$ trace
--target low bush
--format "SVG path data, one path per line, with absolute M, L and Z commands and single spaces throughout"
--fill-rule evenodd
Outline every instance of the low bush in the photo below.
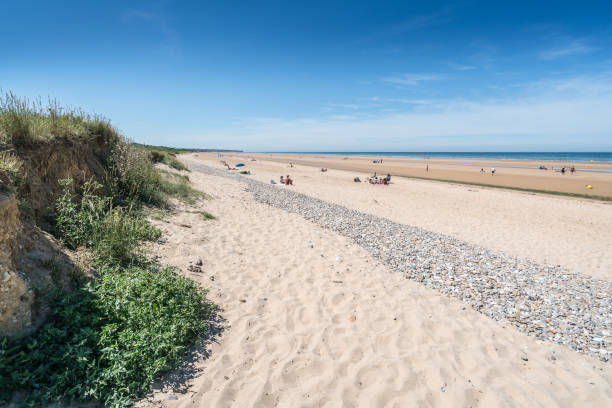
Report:
M 72 291 L 50 293 L 49 317 L 42 328 L 26 338 L 0 338 L 0 404 L 13 397 L 14 391 L 22 391 L 26 399 L 24 405 L 40 405 L 59 400 L 97 400 L 108 406 L 121 407 L 130 405 L 133 399 L 145 393 L 156 375 L 175 366 L 183 357 L 188 346 L 195 343 L 208 329 L 207 321 L 214 307 L 206 301 L 205 292 L 194 282 L 179 275 L 171 268 L 161 268 L 147 258 L 141 243 L 158 239 L 162 233 L 149 223 L 143 213 L 143 204 L 168 209 L 168 197 L 175 196 L 183 200 L 191 200 L 204 195 L 188 187 L 189 177 L 156 169 L 147 150 L 123 140 L 106 120 L 59 108 L 53 101 L 47 107 L 8 95 L 0 99 L 0 147 L 6 149 L 0 156 L 0 188 L 18 181 L 22 162 L 6 150 L 58 137 L 102 139 L 111 149 L 101 158 L 106 170 L 102 185 L 91 179 L 78 194 L 74 194 L 72 179 L 60 180 L 63 190 L 56 201 L 55 234 L 70 248 L 88 247 L 95 256 L 93 279 L 80 274 L 70 285 Z M 60 281 L 62 265 L 52 259 L 40 261 L 50 272 L 53 281 Z M 162 149 L 163 160 L 175 159 Z M 33 288 L 47 296 L 48 288 Z
M 172 268 L 156 269 L 105 267 L 97 280 L 70 294 L 58 294 L 54 297 L 51 315 L 44 326 L 33 335 L 21 340 L 3 339 L 0 343 L 0 399 L 10 398 L 13 390 L 22 389 L 28 391 L 26 405 L 37 405 L 58 400 L 86 400 L 95 399 L 113 407 L 130 406 L 134 398 L 147 392 L 154 377 L 179 363 L 186 349 L 206 333 L 208 326 L 204 323 L 211 315 L 213 308 L 205 299 L 205 292 L 194 282 L 177 274 Z
M 189 184 L 189 178 L 185 175 L 175 173 L 161 170 L 160 172 L 161 176 L 161 180 L 160 189 L 164 195 L 178 198 L 180 200 L 189 204 L 194 204 L 198 198 L 206 198 L 206 194 L 192 188 Z
M 83 192 L 80 201 L 75 202 L 71 189 L 72 179 L 59 180 L 64 189 L 62 194 L 56 202 L 57 220 L 57 229 L 59 236 L 67 246 L 73 249 L 83 246 L 93 249 L 99 259 L 108 264 L 130 264 L 143 258 L 143 254 L 139 246 L 140 242 L 145 240 L 152 241 L 158 239 L 161 234 L 159 230 L 149 224 L 143 214 L 132 206 L 126 207 L 114 207 L 112 197 L 100 197 L 94 193 L 102 186 L 91 181 L 85 183 Z
M 111 190 L 111 196 L 121 198 L 130 201 L 135 200 L 154 205 L 164 205 L 166 200 L 160 189 L 161 179 L 159 172 L 154 166 L 149 157 L 148 152 L 138 147 L 125 142 L 120 142 L 115 146 L 108 159 L 107 185 Z
M 189 169 L 180 161 L 176 158 L 174 153 L 167 152 L 150 147 L 146 146 L 145 147 L 149 152 L 150 160 L 154 163 L 163 163 L 174 169 L 181 171 L 189 171 Z
M 10 153 L 6 152 L 0 152 L 0 191 L 5 190 L 7 191 L 12 189 L 20 181 L 22 166 L 23 164 L 21 160 L 14 155 Z

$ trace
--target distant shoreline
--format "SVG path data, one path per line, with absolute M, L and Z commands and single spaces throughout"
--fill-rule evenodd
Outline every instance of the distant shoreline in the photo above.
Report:
M 522 160 L 548 162 L 559 162 L 612 163 L 612 152 L 245 152 L 243 153 L 262 154 L 289 155 L 313 155 L 336 156 L 362 156 L 386 158 L 411 158 L 434 159 L 484 159 L 507 160 Z
M 304 166 L 342 170 L 361 176 L 376 173 L 412 178 L 426 179 L 477 186 L 502 188 L 530 193 L 543 193 L 605 201 L 612 201 L 612 162 L 579 162 L 530 160 L 522 159 L 498 159 L 438 158 L 353 155 L 336 154 L 332 155 L 320 154 L 264 154 L 243 153 L 224 155 L 224 159 L 238 163 L 249 163 L 251 159 L 282 163 L 286 165 Z M 573 174 L 569 172 L 571 165 L 578 170 Z M 492 168 L 496 168 L 495 177 L 492 176 Z M 560 171 L 565 166 L 565 175 Z M 539 170 L 539 165 L 547 168 Z

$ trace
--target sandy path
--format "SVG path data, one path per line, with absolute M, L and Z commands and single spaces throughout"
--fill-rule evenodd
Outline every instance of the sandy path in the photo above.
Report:
M 482 247 L 495 249 L 509 254 L 547 264 L 561 265 L 573 271 L 608 280 L 612 279 L 612 204 L 560 197 L 531 194 L 400 178 L 393 179 L 394 185 L 387 187 L 351 182 L 357 174 L 364 180 L 367 174 L 335 170 L 322 173 L 316 167 L 298 166 L 290 169 L 284 164 L 259 160 L 255 162 L 246 161 L 247 168 L 254 172 L 253 178 L 267 183 L 272 177 L 277 181 L 280 174 L 290 173 L 295 181 L 294 190 L 363 212 L 377 215 L 402 223 L 453 236 Z M 198 154 L 185 159 L 200 161 L 217 168 L 222 167 L 215 155 Z
M 221 307 L 227 326 L 217 344 L 212 345 L 210 358 L 195 363 L 202 371 L 188 383 L 188 392 L 158 388 L 150 399 L 141 403 L 177 407 L 277 407 L 470 406 L 610 406 L 612 402 L 612 371 L 610 365 L 552 344 L 539 344 L 532 338 L 497 323 L 453 300 L 405 279 L 398 273 L 388 271 L 364 250 L 332 232 L 320 229 L 299 216 L 256 203 L 237 181 L 194 173 L 190 175 L 196 187 L 213 195 L 215 199 L 202 202 L 200 206 L 219 218 L 213 221 L 202 221 L 198 214 L 182 211 L 165 222 L 158 222 L 168 242 L 155 249 L 163 261 L 184 269 L 200 257 L 204 262 L 202 273 L 186 273 L 210 290 L 209 297 Z M 176 396 L 179 400 L 169 400 L 168 395 Z

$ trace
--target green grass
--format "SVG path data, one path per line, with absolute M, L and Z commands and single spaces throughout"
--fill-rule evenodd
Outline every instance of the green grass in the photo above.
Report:
M 187 212 L 201 215 L 203 220 L 205 221 L 209 220 L 213 220 L 217 218 L 216 217 L 210 213 L 206 211 L 202 210 L 198 210 L 196 211 L 187 211 Z
M 13 154 L 5 151 L 0 152 L 0 190 L 9 191 L 13 189 L 20 181 L 23 164 L 21 160 Z
M 60 184 L 65 188 L 56 203 L 57 222 L 56 224 L 59 237 L 70 249 L 76 249 L 83 246 L 93 249 L 100 261 L 106 264 L 118 264 L 127 265 L 139 262 L 145 257 L 140 245 L 142 241 L 155 241 L 161 236 L 161 232 L 149 224 L 142 212 L 135 208 L 134 204 L 122 207 L 114 206 L 112 197 L 100 197 L 94 193 L 103 186 L 90 182 L 86 182 L 80 200 L 75 202 L 71 189 L 72 185 L 72 179 L 60 180 Z
M 0 405 L 17 391 L 26 396 L 25 406 L 40 406 L 54 401 L 97 400 L 107 406 L 118 407 L 129 406 L 137 398 L 148 392 L 153 379 L 181 362 L 188 347 L 198 341 L 208 330 L 208 322 L 215 308 L 206 299 L 206 293 L 194 282 L 177 274 L 173 269 L 162 268 L 148 258 L 143 242 L 157 240 L 162 233 L 150 224 L 145 216 L 145 209 L 170 210 L 169 198 L 175 197 L 189 203 L 206 196 L 191 188 L 188 176 L 158 170 L 151 159 L 149 151 L 123 140 L 108 123 L 76 111 L 67 111 L 52 104 L 46 109 L 9 94 L 0 100 L 0 150 L 0 187 L 21 177 L 20 151 L 55 138 L 94 138 L 109 145 L 108 153 L 102 158 L 104 174 L 87 182 L 76 192 L 71 179 L 59 180 L 62 188 L 55 203 L 54 233 L 70 249 L 86 248 L 94 254 L 93 278 L 72 271 L 62 271 L 63 265 L 53 258 L 40 261 L 42 266 L 47 268 L 56 288 L 35 288 L 37 293 L 50 293 L 50 315 L 44 325 L 31 335 L 20 338 L 0 338 Z M 60 279 L 71 274 L 76 279 L 71 279 L 71 290 L 60 290 Z M 17 197 L 26 205 L 25 197 Z M 9 148 L 16 153 L 6 153 Z
M 161 170 L 160 169 L 161 179 L 160 189 L 165 195 L 175 197 L 188 204 L 194 204 L 199 199 L 206 199 L 207 195 L 200 191 L 193 189 L 189 184 L 189 180 L 188 176 L 179 174 L 172 172 Z
M 569 197 L 589 199 L 608 202 L 612 201 L 612 197 L 587 194 L 563 192 L 549 190 L 533 189 L 519 187 L 507 186 L 473 182 L 452 180 L 448 179 L 438 179 L 414 176 L 395 176 L 405 178 L 440 182 L 483 187 L 507 190 L 511 190 L 525 192 L 529 193 L 544 194 Z
M 0 144 L 12 145 L 16 147 L 22 147 L 31 145 L 56 138 L 66 138 L 90 140 L 96 138 L 102 138 L 105 143 L 113 144 L 120 140 L 118 133 L 113 129 L 108 120 L 98 116 L 93 116 L 76 109 L 70 109 L 59 106 L 56 101 L 50 100 L 46 105 L 39 100 L 33 101 L 18 97 L 12 93 L 7 93 L 0 97 Z
M 208 331 L 205 322 L 215 310 L 205 299 L 206 293 L 192 281 L 179 275 L 171 268 L 133 268 L 103 268 L 97 280 L 69 294 L 56 293 L 52 303 L 51 314 L 45 325 L 32 336 L 19 340 L 5 338 L 0 341 L 0 376 L 1 381 L 0 398 L 10 398 L 11 391 L 18 389 L 27 390 L 27 398 L 23 405 L 42 405 L 52 401 L 82 401 L 94 399 L 112 407 L 130 406 L 134 398 L 148 392 L 151 382 L 158 374 L 171 368 L 180 362 L 187 348 Z
M 177 154 L 188 153 L 192 151 L 188 149 L 179 148 L 175 148 L 163 146 L 148 145 L 144 144 L 134 143 L 134 145 L 135 145 L 148 150 L 154 150 L 163 152 L 171 154 Z
M 154 146 L 134 143 L 134 145 L 142 148 L 148 151 L 150 159 L 154 163 L 163 163 L 174 169 L 181 171 L 190 171 L 187 167 L 175 157 L 177 153 L 178 154 L 185 153 L 189 152 L 189 150 L 174 148 L 167 147 L 163 146 Z

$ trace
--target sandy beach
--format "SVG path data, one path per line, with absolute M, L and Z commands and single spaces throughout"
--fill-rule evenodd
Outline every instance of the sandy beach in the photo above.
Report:
M 293 190 L 360 211 L 384 217 L 402 223 L 453 236 L 475 244 L 546 264 L 560 265 L 573 271 L 600 278 L 612 279 L 612 207 L 610 203 L 545 195 L 501 190 L 395 177 L 391 186 L 372 185 L 352 182 L 355 175 L 365 180 L 369 174 L 362 171 L 335 170 L 329 166 L 327 172 L 322 173 L 318 167 L 295 164 L 293 168 L 282 162 L 259 159 L 250 161 L 241 156 L 234 157 L 223 157 L 231 163 L 242 161 L 253 174 L 249 177 L 265 182 L 278 179 L 281 174 L 290 174 L 295 180 Z M 216 154 L 196 154 L 195 159 L 217 168 L 223 168 Z M 544 176 L 568 179 L 582 175 L 566 176 L 548 174 Z M 597 174 L 602 178 L 612 182 L 612 174 Z M 487 179 L 499 178 L 487 175 Z
M 493 320 L 461 302 L 411 280 L 389 268 L 357 244 L 298 215 L 257 202 L 241 182 L 194 171 L 189 175 L 195 187 L 213 196 L 193 208 L 180 204 L 176 214 L 155 223 L 164 230 L 165 243 L 153 249 L 163 262 L 176 266 L 209 290 L 209 297 L 220 306 L 224 329 L 208 348 L 209 358 L 193 360 L 191 366 L 178 373 L 177 378 L 188 378 L 187 383 L 159 382 L 150 398 L 140 402 L 140 406 L 196 407 L 201 406 L 236 407 L 278 407 L 465 406 L 606 406 L 612 404 L 612 372 L 610 364 L 547 341 L 540 341 L 503 322 Z M 292 169 L 296 190 L 310 185 L 304 181 L 321 175 L 306 167 L 300 173 Z M 265 165 L 278 174 L 277 164 L 257 163 L 260 167 L 248 166 L 258 177 L 266 178 Z M 218 161 L 200 156 L 183 158 L 191 167 L 203 162 L 219 167 Z M 609 211 L 610 206 L 588 202 L 586 211 Z M 409 183 L 443 186 L 450 191 L 466 187 L 410 180 Z M 476 194 L 508 194 L 535 199 L 531 195 L 486 190 Z M 195 211 L 205 210 L 218 217 L 214 220 L 204 221 Z M 465 217 L 456 215 L 472 202 L 456 202 L 455 221 Z M 488 225 L 486 221 L 473 227 L 481 230 Z M 202 259 L 201 270 L 190 268 Z M 577 205 L 584 201 L 561 199 Z M 364 188 L 379 188 L 383 186 L 357 185 Z M 322 190 L 329 193 L 334 182 Z
M 409 157 L 389 157 L 289 154 L 239 154 L 225 157 L 235 160 L 249 160 L 253 158 L 287 164 L 289 163 L 371 174 L 375 172 L 382 174 L 390 173 L 399 176 L 437 180 L 450 180 L 460 182 L 484 184 L 525 189 L 612 197 L 612 162 L 566 162 L 492 159 L 441 159 Z M 573 165 L 577 170 L 574 174 L 570 174 L 569 170 Z M 496 169 L 495 176 L 490 175 L 492 167 Z M 538 166 L 544 166 L 549 170 L 539 170 Z M 561 173 L 562 167 L 567 170 L 565 174 Z M 373 163 L 381 158 L 383 163 Z M 589 184 L 593 189 L 586 189 Z

